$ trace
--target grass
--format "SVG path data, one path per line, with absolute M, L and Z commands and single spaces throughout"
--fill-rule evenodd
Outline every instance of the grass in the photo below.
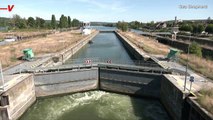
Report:
M 150 39 L 146 37 L 144 37 L 140 35 L 135 34 L 131 32 L 120 32 L 122 35 L 129 39 L 129 40 L 140 48 L 144 51 L 151 54 L 166 55 L 169 51 L 169 47 L 165 45 L 161 44 L 159 44 L 156 40 Z
M 28 40 L 17 41 L 9 44 L 8 45 L 4 45 L 0 47 L 0 60 L 2 64 L 3 68 L 16 64 L 20 63 L 21 61 L 16 58 L 23 56 L 22 50 L 26 48 L 32 48 L 35 55 L 36 56 L 48 53 L 53 53 L 58 52 L 73 45 L 78 41 L 84 38 L 86 36 L 82 36 L 80 33 L 80 31 L 67 31 L 69 32 L 65 32 L 48 35 L 47 37 L 37 38 L 32 39 Z
M 143 50 L 148 53 L 153 54 L 162 55 L 166 56 L 168 54 L 170 46 L 164 45 L 160 43 L 159 44 L 156 40 L 152 39 L 130 32 L 120 32 L 121 34 L 127 38 L 136 45 L 140 47 Z M 188 64 L 191 69 L 203 75 L 212 80 L 213 80 L 213 61 L 204 58 L 198 57 L 194 55 L 189 55 L 189 59 Z M 186 65 L 187 57 L 187 55 L 183 53 L 181 53 L 179 57 L 179 62 L 184 65 Z
M 207 88 L 200 91 L 199 92 L 197 95 L 198 97 L 197 102 L 208 111 L 212 114 L 213 114 L 213 88 L 207 89 Z
M 191 69 L 203 75 L 212 80 L 213 80 L 213 61 L 211 60 L 206 59 L 204 58 L 198 57 L 194 55 L 189 55 L 189 59 L 188 64 Z M 180 58 L 179 61 L 181 64 L 186 65 L 187 59 L 187 55 L 185 54 L 181 54 L 179 58 Z

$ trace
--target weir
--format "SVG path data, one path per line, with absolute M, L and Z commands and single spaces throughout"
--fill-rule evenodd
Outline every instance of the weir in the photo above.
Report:
M 33 93 L 33 98 L 40 97 L 44 97 L 64 94 L 68 94 L 93 90 L 98 90 L 107 91 L 143 97 L 149 98 L 153 98 L 161 101 L 164 106 L 171 117 L 175 120 L 179 120 L 186 119 L 183 113 L 184 109 L 184 103 L 188 93 L 183 93 L 181 89 L 171 80 L 171 76 L 168 76 L 173 72 L 169 69 L 165 69 L 160 66 L 153 58 L 142 52 L 134 45 L 125 38 L 118 33 L 113 31 L 102 31 L 94 38 L 92 44 L 85 44 L 81 50 L 80 50 L 61 66 L 50 67 L 30 69 L 21 72 L 28 73 L 32 73 L 34 77 L 30 79 L 34 85 L 30 90 L 23 88 L 23 90 Z M 18 118 L 24 113 L 19 111 L 25 111 L 27 107 L 31 105 L 36 99 L 30 100 L 29 96 L 27 99 L 22 100 L 27 103 L 27 106 L 20 109 L 21 110 L 15 109 L 20 114 L 15 114 L 11 113 L 9 109 L 14 108 L 14 104 L 2 104 L 6 102 L 5 101 L 3 96 L 1 96 L 1 118 L 5 120 L 9 120 Z M 11 95 L 5 93 L 10 93 L 11 88 L 2 94 L 8 95 L 9 99 Z M 21 97 L 16 99 L 18 100 L 27 94 L 23 93 L 22 92 Z M 98 50 L 101 46 L 105 50 Z M 9 101 L 5 103 L 11 103 L 12 101 L 10 98 Z M 108 33 L 109 37 L 103 37 Z M 97 39 L 102 39 L 103 43 L 102 43 Z M 118 41 L 110 39 L 111 38 L 117 39 Z M 66 56 L 71 56 L 68 52 Z M 74 63 L 79 60 L 81 62 Z M 26 79 L 20 79 L 23 81 Z M 104 52 L 108 51 L 109 53 Z

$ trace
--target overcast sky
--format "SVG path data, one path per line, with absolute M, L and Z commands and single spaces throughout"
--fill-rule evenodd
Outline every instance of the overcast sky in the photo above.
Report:
M 57 19 L 63 14 L 72 18 L 76 18 L 82 21 L 97 21 L 112 22 L 116 22 L 120 20 L 129 21 L 137 20 L 142 22 L 157 21 L 173 20 L 176 15 L 180 19 L 206 19 L 209 17 L 213 18 L 213 0 L 0 0 L 0 8 L 10 5 L 14 4 L 15 6 L 12 12 L 9 12 L 0 10 L 0 17 L 12 17 L 13 14 L 17 14 L 21 16 L 26 18 L 30 16 L 34 17 L 38 16 L 50 21 L 52 14 L 55 14 Z M 187 5 L 207 6 L 207 8 L 199 9 L 179 9 L 180 5 L 184 5 L 189 6 Z

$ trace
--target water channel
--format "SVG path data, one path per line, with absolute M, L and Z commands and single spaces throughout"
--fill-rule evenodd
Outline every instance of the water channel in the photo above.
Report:
M 131 97 L 130 96 L 111 93 L 100 91 L 91 91 L 89 92 L 79 93 L 61 96 L 52 97 L 48 98 L 42 98 L 36 101 L 36 103 L 22 116 L 20 120 L 170 120 L 168 115 L 161 103 L 157 100 L 141 98 Z M 67 64 L 70 64 L 73 59 L 81 61 L 82 59 L 89 58 L 95 58 L 107 60 L 118 61 L 127 61 L 132 62 L 132 59 L 114 33 L 100 33 L 93 39 L 93 43 L 87 45 L 69 60 L 68 59 Z
M 66 64 L 69 64 L 74 62 L 84 63 L 85 58 L 87 60 L 88 60 L 104 62 L 110 61 L 113 63 L 124 63 L 133 64 L 133 58 L 129 55 L 127 51 L 114 33 L 99 33 L 94 39 L 93 37 L 92 43 L 87 45 L 72 57 L 68 60 L 67 60 Z

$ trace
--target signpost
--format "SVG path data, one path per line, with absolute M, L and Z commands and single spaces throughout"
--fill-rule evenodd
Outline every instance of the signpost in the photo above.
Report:
M 92 62 L 92 60 L 85 60 L 85 64 L 91 64 Z
M 111 64 L 113 62 L 110 60 L 106 60 L 108 61 L 106 62 Z
M 191 92 L 192 82 L 194 82 L 194 77 L 192 76 L 191 75 L 189 80 L 190 82 L 190 90 Z

